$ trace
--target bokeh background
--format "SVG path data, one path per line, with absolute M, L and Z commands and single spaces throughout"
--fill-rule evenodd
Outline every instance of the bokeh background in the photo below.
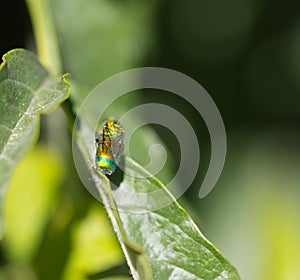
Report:
M 169 95 L 154 91 L 150 95 L 144 93 L 144 102 L 154 101 L 170 105 L 185 115 L 194 128 L 199 140 L 202 158 L 197 178 L 181 201 L 205 234 L 237 268 L 243 280 L 279 280 L 300 279 L 300 126 L 300 2 L 295 0 L 227 0 L 150 1 L 126 0 L 73 0 L 52 0 L 51 4 L 58 33 L 65 73 L 70 72 L 75 85 L 83 93 L 87 92 L 104 79 L 121 71 L 140 66 L 162 66 L 180 71 L 195 79 L 208 91 L 221 112 L 226 128 L 228 140 L 227 160 L 222 175 L 212 192 L 202 200 L 197 195 L 209 161 L 210 149 L 208 133 L 201 118 L 191 106 L 174 99 Z M 59 110 L 42 119 L 39 143 L 17 167 L 7 193 L 6 206 L 7 232 L 0 246 L 0 279 L 83 279 L 87 275 L 124 263 L 123 257 L 102 207 L 85 189 L 76 175 L 71 154 L 71 142 L 63 112 Z M 35 46 L 29 17 L 24 1 L 12 0 L 1 3 L 0 31 L 0 50 L 2 54 L 15 47 L 23 47 L 35 51 Z M 174 173 L 180 159 L 180 152 L 174 134 L 156 125 L 154 129 L 168 148 L 175 152 L 169 160 L 171 168 Z

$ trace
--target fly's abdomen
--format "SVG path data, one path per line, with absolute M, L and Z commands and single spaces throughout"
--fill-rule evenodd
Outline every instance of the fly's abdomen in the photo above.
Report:
M 100 156 L 97 156 L 96 159 L 96 165 L 97 169 L 98 169 L 105 174 L 110 175 L 114 172 L 117 166 L 116 162 L 113 159 L 110 155 L 104 154 L 100 154 Z

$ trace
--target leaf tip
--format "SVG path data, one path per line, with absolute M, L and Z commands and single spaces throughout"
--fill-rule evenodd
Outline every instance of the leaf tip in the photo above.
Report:
M 69 97 L 71 89 L 71 84 L 69 80 L 68 79 L 71 75 L 68 73 L 66 73 L 62 75 L 61 80 L 63 85 L 66 86 L 67 90 L 67 97 Z

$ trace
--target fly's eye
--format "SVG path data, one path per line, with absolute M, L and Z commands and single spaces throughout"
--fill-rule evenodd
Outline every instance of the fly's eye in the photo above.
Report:
M 99 139 L 97 137 L 95 140 L 96 143 L 99 143 Z

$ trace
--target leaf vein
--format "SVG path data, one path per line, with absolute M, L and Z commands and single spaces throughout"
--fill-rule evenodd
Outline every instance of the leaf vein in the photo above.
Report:
M 22 116 L 19 119 L 13 128 L 11 128 L 11 130 L 6 142 L 5 143 L 4 148 L 1 153 L 0 156 L 1 158 L 4 154 L 5 155 L 7 148 L 8 145 L 7 145 L 12 137 L 16 132 L 18 130 L 19 126 L 23 120 L 25 116 L 30 116 L 34 114 L 30 114 L 30 109 L 32 108 L 35 101 L 38 96 L 38 94 L 43 88 L 48 80 L 45 78 L 40 84 L 35 94 L 33 94 L 33 96 L 26 110 Z M 38 112 L 39 110 L 35 110 L 37 111 L 33 111 L 35 115 L 36 117 Z M 18 81 L 21 85 L 25 86 L 27 86 L 23 83 Z M 12 81 L 16 81 L 10 78 L 9 78 L 7 79 L 11 79 Z

